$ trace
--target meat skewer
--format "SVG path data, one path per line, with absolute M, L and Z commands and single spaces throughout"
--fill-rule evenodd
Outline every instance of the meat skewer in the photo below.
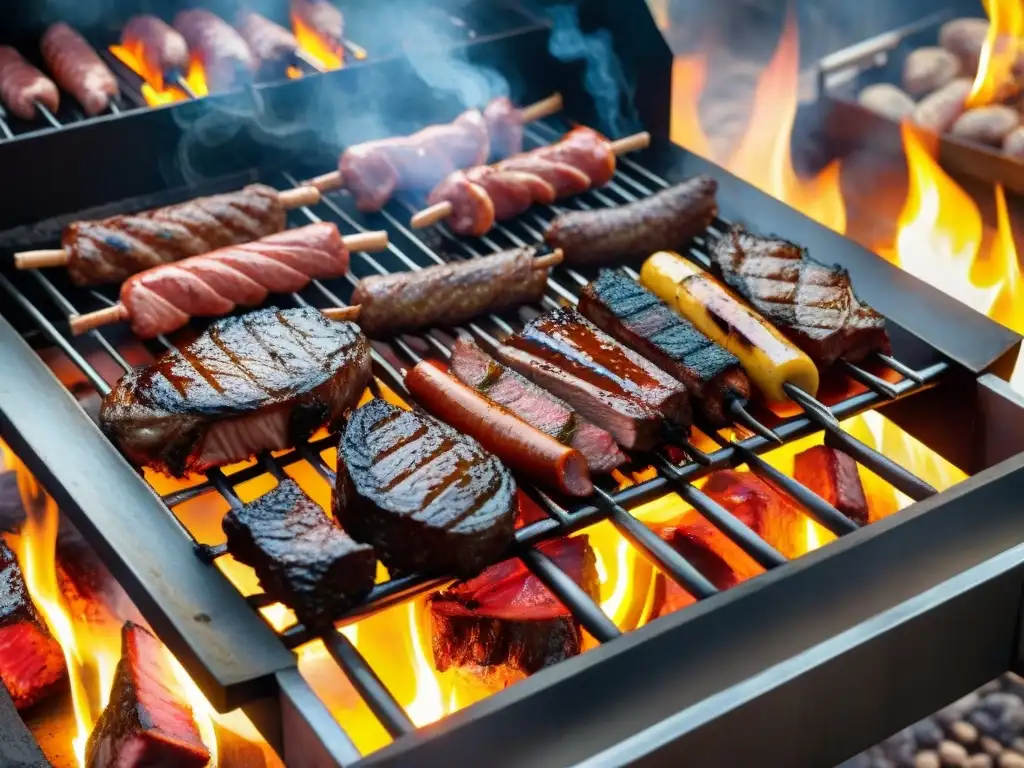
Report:
M 557 199 L 581 193 L 607 184 L 615 174 L 616 156 L 649 147 L 650 135 L 644 132 L 611 142 L 593 129 L 581 126 L 573 129 L 557 142 L 491 165 L 479 165 L 466 171 L 456 170 L 435 187 L 428 197 L 429 206 L 412 216 L 411 226 L 419 230 L 445 220 L 457 234 L 481 236 L 490 231 L 496 221 L 514 218 L 535 204 L 549 205 Z
M 57 85 L 39 70 L 23 58 L 15 48 L 8 46 L 0 46 L 0 98 L 10 112 L 21 119 L 32 120 L 36 118 L 41 110 L 40 105 L 52 113 L 58 111 L 60 98 Z
M 697 176 L 634 202 L 614 208 L 566 212 L 556 217 L 547 228 L 545 239 L 549 245 L 563 249 L 568 265 L 597 266 L 646 257 L 660 250 L 679 250 L 707 228 L 718 213 L 716 200 L 717 182 L 708 176 Z
M 291 0 L 290 9 L 293 20 L 297 20 L 316 36 L 323 44 L 339 53 L 344 48 L 344 18 L 342 12 L 328 0 Z
M 397 191 L 427 192 L 453 171 L 483 163 L 492 155 L 509 156 L 522 150 L 522 126 L 561 111 L 563 98 L 558 93 L 519 110 L 506 98 L 493 99 L 483 110 L 470 109 L 448 124 L 430 126 L 410 136 L 369 141 L 346 149 L 339 157 L 338 170 L 315 178 L 310 182 L 322 191 L 344 188 L 352 195 L 359 210 L 366 212 L 379 212 Z
M 175 29 L 158 17 L 146 14 L 133 16 L 123 28 L 121 36 L 121 46 L 131 53 L 145 68 L 144 79 L 152 86 L 162 90 L 165 79 L 180 77 L 189 70 L 189 49 L 184 37 Z
M 116 77 L 103 60 L 80 34 L 64 22 L 58 22 L 48 27 L 41 40 L 41 50 L 47 66 L 58 84 L 75 98 L 89 117 L 106 111 L 119 92 Z
M 242 36 L 225 21 L 211 12 L 201 9 L 193 9 L 179 12 L 175 18 L 173 26 L 184 38 L 191 52 L 203 65 L 208 89 L 212 93 L 228 90 L 251 82 L 258 67 L 258 61 Z
M 320 200 L 319 193 L 314 187 L 302 187 L 281 192 L 265 185 L 253 184 L 239 191 L 195 199 L 179 204 L 137 213 L 120 215 L 100 220 L 75 222 L 65 229 L 62 239 L 62 248 L 26 251 L 14 254 L 15 268 L 26 269 L 66 266 L 75 285 L 84 286 L 123 281 L 134 274 L 155 266 L 206 253 L 222 247 L 246 242 L 281 231 L 286 226 L 286 210 L 315 204 Z
M 253 242 L 223 248 L 210 253 L 155 267 L 133 276 L 121 286 L 119 302 L 111 307 L 70 318 L 71 331 L 75 336 L 110 323 L 131 321 L 133 332 L 141 338 L 150 338 L 182 328 L 193 316 L 223 316 L 242 306 L 259 306 L 272 293 L 292 293 L 303 289 L 311 280 L 339 277 L 348 271 L 350 251 L 379 251 L 387 247 L 387 232 L 380 231 L 342 237 L 334 224 L 321 222 L 274 234 Z
M 292 32 L 257 13 L 243 9 L 238 12 L 235 25 L 253 53 L 260 63 L 259 77 L 279 77 L 284 75 L 287 67 L 300 60 L 319 71 L 324 69 L 311 57 L 304 55 L 295 36 Z
M 529 424 L 510 411 L 490 400 L 448 373 L 443 365 L 426 359 L 420 362 L 406 374 L 405 381 L 410 393 L 426 411 L 442 419 L 461 433 L 471 436 L 509 467 L 522 473 L 543 485 L 573 497 L 587 497 L 593 490 L 588 465 L 582 454 Z

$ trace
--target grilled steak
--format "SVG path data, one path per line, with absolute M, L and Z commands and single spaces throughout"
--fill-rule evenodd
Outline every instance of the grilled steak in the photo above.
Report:
M 659 535 L 696 568 L 719 590 L 726 590 L 737 584 L 740 580 L 737 574 L 723 557 L 710 546 L 706 537 L 705 522 L 702 517 L 699 522 L 688 521 L 678 525 L 669 526 L 659 531 Z M 657 617 L 666 615 L 694 603 L 694 597 L 670 578 L 660 573 L 656 579 L 652 616 Z
M 460 576 L 472 575 L 501 556 L 511 543 L 516 510 L 516 487 L 510 472 L 494 457 L 483 450 L 477 442 L 426 414 L 401 410 L 377 398 L 353 412 L 339 446 L 337 481 L 333 502 L 335 517 L 354 539 L 372 544 L 391 574 L 418 572 L 450 573 Z
M 679 426 L 690 427 L 690 412 L 686 388 L 638 354 L 626 348 L 594 326 L 574 310 L 561 308 L 549 312 L 531 322 L 520 332 L 512 336 L 497 352 L 501 360 L 540 386 L 566 401 L 586 419 L 607 429 L 624 448 L 649 449 L 658 439 L 663 422 L 667 420 Z
M 860 478 L 856 460 L 842 452 L 823 445 L 813 447 L 795 456 L 794 463 L 794 478 L 845 515 L 861 525 L 866 525 L 869 521 L 869 509 L 864 489 Z
M 189 345 L 164 355 L 152 365 L 125 375 L 104 400 L 100 415 L 101 427 L 133 461 L 178 477 L 242 460 L 262 451 L 282 449 L 308 437 L 321 426 L 336 424 L 342 415 L 357 402 L 371 378 L 369 344 L 356 325 L 345 322 L 333 322 L 314 309 L 266 310 L 220 320 Z
M 62 649 L 50 633 L 31 600 L 19 565 L 13 553 L 0 538 L 0 680 L 7 689 L 17 709 L 24 709 L 46 698 L 57 690 L 65 679 L 66 667 Z
M 172 687 L 176 678 L 167 653 L 160 642 L 143 627 L 127 621 L 122 630 L 122 654 L 117 666 L 109 703 L 101 715 L 86 745 L 86 763 L 89 768 L 202 768 L 210 761 L 210 752 L 202 741 L 190 707 L 181 695 Z
M 229 511 L 222 520 L 229 550 L 236 559 L 254 569 L 265 593 L 293 609 L 302 622 L 314 629 L 326 626 L 368 594 L 375 581 L 376 560 L 372 547 L 355 542 L 329 519 L 323 510 L 292 480 L 283 480 L 275 489 L 243 507 Z
M 838 266 L 827 267 L 811 259 L 803 248 L 787 241 L 753 235 L 737 225 L 713 245 L 710 252 L 715 265 L 727 283 L 749 301 L 753 306 L 820 366 L 827 366 L 841 357 L 853 363 L 876 351 L 888 353 L 890 348 L 884 317 L 856 297 L 848 273 Z
M 609 472 L 627 460 L 609 433 L 583 420 L 568 404 L 542 389 L 511 369 L 494 360 L 469 338 L 459 337 L 452 349 L 450 372 L 462 381 L 517 415 L 520 419 L 582 453 L 592 472 Z
M 440 673 L 456 667 L 498 689 L 548 666 L 581 652 L 583 638 L 578 622 L 537 577 L 531 573 L 519 559 L 511 559 L 491 566 L 474 578 L 456 584 L 432 597 L 430 602 L 434 665 Z M 598 585 L 594 555 L 585 535 L 543 542 L 537 548 L 549 557 L 593 598 L 598 596 Z
M 579 311 L 601 329 L 631 349 L 635 350 L 683 383 L 713 427 L 721 427 L 730 422 L 726 402 L 729 396 L 746 400 L 750 395 L 750 383 L 737 358 L 728 351 L 711 341 L 690 323 L 635 280 L 618 272 L 603 269 L 598 278 L 585 287 L 580 296 Z

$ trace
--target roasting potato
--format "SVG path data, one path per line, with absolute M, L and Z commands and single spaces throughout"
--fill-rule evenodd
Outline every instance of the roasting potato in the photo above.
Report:
M 1006 155 L 1015 159 L 1024 161 L 1024 126 L 1020 126 L 1011 131 L 1004 139 L 1002 149 Z
M 964 112 L 966 99 L 970 92 L 972 85 L 972 80 L 965 78 L 958 78 L 919 102 L 912 116 L 913 121 L 920 126 L 937 133 L 946 133 Z
M 961 72 L 960 58 L 942 47 L 924 47 L 916 50 L 909 54 L 904 62 L 902 82 L 904 90 L 912 96 L 923 96 L 941 88 L 956 78 Z
M 961 63 L 961 70 L 963 74 L 973 76 L 977 70 L 982 49 L 989 27 L 989 21 L 979 18 L 959 18 L 948 22 L 941 27 L 939 35 L 939 40 L 941 47 L 958 57 Z
M 954 137 L 994 146 L 1000 146 L 1009 133 L 1020 124 L 1020 114 L 1013 108 L 1002 105 L 992 105 L 968 110 L 955 121 L 950 130 L 950 134 Z
M 869 86 L 863 89 L 858 96 L 858 102 L 866 108 L 882 116 L 895 121 L 899 121 L 908 116 L 914 111 L 916 104 L 912 98 L 896 86 L 889 84 L 883 83 Z

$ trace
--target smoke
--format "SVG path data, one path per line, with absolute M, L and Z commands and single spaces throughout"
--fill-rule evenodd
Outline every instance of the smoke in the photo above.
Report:
M 634 103 L 636 84 L 630 81 L 614 49 L 612 34 L 607 28 L 584 34 L 580 26 L 578 4 L 565 4 L 549 7 L 546 12 L 554 24 L 549 44 L 549 51 L 555 58 L 568 63 L 582 61 L 585 66 L 583 85 L 592 98 L 604 129 L 614 135 L 622 135 L 638 131 L 642 127 Z

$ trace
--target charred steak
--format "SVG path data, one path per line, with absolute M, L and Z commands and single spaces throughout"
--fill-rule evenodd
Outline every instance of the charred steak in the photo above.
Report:
M 368 594 L 374 583 L 376 570 L 376 558 L 372 547 L 354 541 L 328 518 L 324 510 L 305 494 L 293 480 L 284 480 L 272 491 L 242 507 L 228 511 L 222 522 L 229 550 L 236 559 L 254 569 L 266 594 L 293 609 L 302 622 L 314 629 L 326 626 Z
M 86 763 L 89 768 L 123 768 L 130 766 L 153 768 L 202 768 L 210 761 L 210 752 L 202 741 L 190 707 L 173 686 L 176 679 L 168 656 L 160 641 L 142 626 L 127 621 L 122 630 L 122 653 L 116 669 L 110 699 L 87 742 Z
M 819 365 L 825 367 L 841 357 L 855 363 L 875 351 L 890 352 L 890 343 L 885 327 L 885 318 L 872 308 L 858 299 L 853 290 L 848 272 L 838 266 L 828 267 L 811 259 L 803 248 L 787 241 L 755 235 L 736 225 L 710 248 L 711 258 L 726 282 Z
M 101 427 L 135 463 L 149 466 L 177 477 L 242 460 L 260 452 L 290 447 L 324 425 L 334 425 L 358 400 L 371 378 L 369 344 L 355 324 L 331 321 L 314 309 L 270 309 L 220 320 L 187 346 L 164 355 L 152 365 L 126 374 L 104 400 L 100 415 Z
M 603 269 L 598 278 L 587 285 L 581 293 L 579 309 L 584 316 L 604 331 L 628 347 L 639 352 L 656 365 L 683 383 L 713 427 L 725 426 L 731 419 L 727 412 L 727 398 L 731 396 L 744 400 L 750 397 L 750 382 L 735 356 L 709 339 L 690 323 L 635 280 L 619 272 Z
M 516 486 L 508 469 L 474 440 L 424 413 L 405 411 L 377 398 L 352 413 L 339 446 L 336 488 L 333 501 L 335 517 L 354 539 L 373 545 L 380 559 L 392 574 L 418 572 L 449 573 L 459 576 L 471 576 L 501 556 L 511 543 L 516 511 Z

